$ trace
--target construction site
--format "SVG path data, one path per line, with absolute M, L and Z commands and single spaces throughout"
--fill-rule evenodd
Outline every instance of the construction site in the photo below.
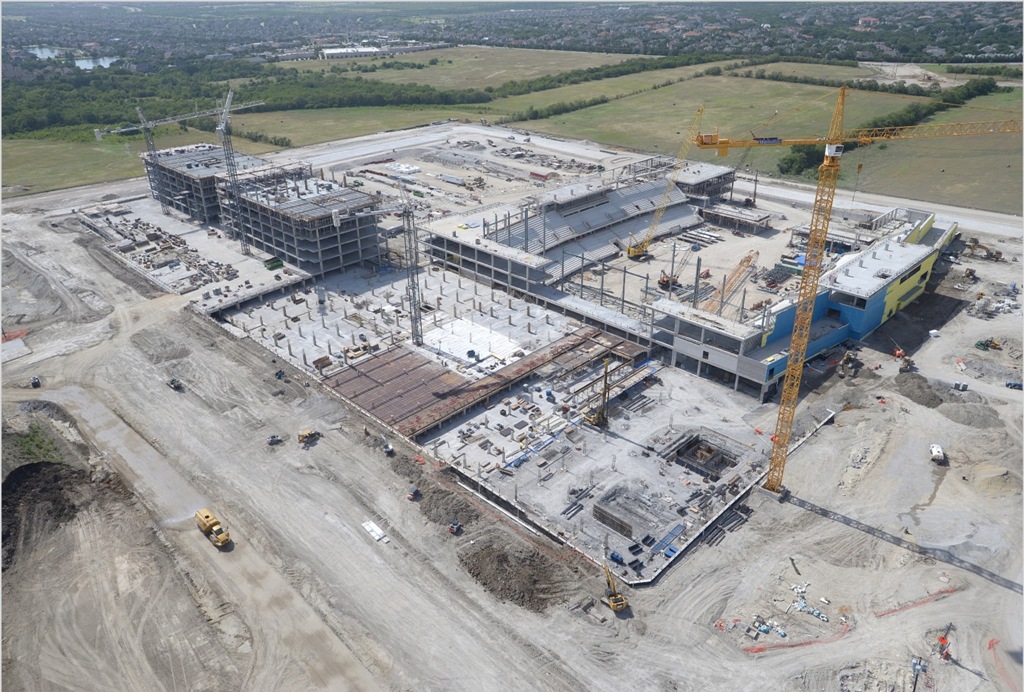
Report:
M 512 678 L 528 689 L 672 689 L 1021 690 L 1022 319 L 1019 218 L 865 195 L 855 203 L 826 180 L 842 151 L 828 150 L 819 189 L 752 179 L 731 168 L 685 158 L 692 146 L 756 146 L 691 132 L 674 159 L 483 125 L 452 121 L 254 158 L 233 152 L 230 95 L 221 114 L 220 143 L 159 150 L 146 121 L 145 179 L 31 197 L 4 209 L 4 505 L 4 594 L 40 614 L 31 622 L 5 609 L 4 679 L 20 687 L 58 688 L 84 676 L 99 686 L 276 689 L 505 689 Z M 66 472 L 33 460 L 24 441 L 46 432 L 64 452 Z M 58 635 L 85 628 L 102 632 L 64 668 Z M 207 527 L 219 517 L 231 532 L 228 547 L 201 541 L 193 516 L 201 507 Z M 144 606 L 133 646 L 106 657 Z M 64 583 L 77 585 L 56 601 L 43 595 Z M 109 539 L 110 510 L 127 517 Z M 60 571 L 46 571 L 54 550 L 64 556 Z M 99 553 L 111 564 L 87 574 Z

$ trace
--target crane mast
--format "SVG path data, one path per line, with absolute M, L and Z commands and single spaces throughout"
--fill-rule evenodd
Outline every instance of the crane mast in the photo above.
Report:
M 240 250 L 243 255 L 251 255 L 251 250 L 244 229 L 244 225 L 239 218 L 240 214 L 240 189 L 235 158 L 230 129 L 230 114 L 233 95 L 233 90 L 229 90 L 224 105 L 217 131 L 222 146 L 226 171 L 228 176 L 229 202 L 226 206 L 231 210 L 229 215 L 230 223 L 240 243 Z
M 823 163 L 818 167 L 819 174 L 806 250 L 804 268 L 801 280 L 792 335 L 783 385 L 776 428 L 765 489 L 777 493 L 781 491 L 783 474 L 792 434 L 792 428 L 807 349 L 829 225 L 840 168 L 840 159 L 843 149 L 843 144 L 827 144 Z M 845 89 L 841 89 L 829 130 L 830 137 L 836 137 L 842 129 Z

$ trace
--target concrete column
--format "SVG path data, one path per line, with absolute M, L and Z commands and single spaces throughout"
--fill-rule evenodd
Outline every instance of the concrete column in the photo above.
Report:
M 551 325 L 551 320 L 549 315 L 545 315 L 545 322 L 547 325 Z
M 292 349 L 291 345 L 290 340 L 287 341 L 287 346 L 290 357 L 294 355 Z
M 531 311 L 531 307 L 528 303 L 526 311 L 527 317 L 531 317 L 532 315 Z
M 327 346 L 328 355 L 333 356 L 333 351 L 331 342 L 328 339 Z
M 307 357 L 305 350 L 303 350 L 302 355 L 304 365 L 308 366 L 308 362 Z
M 300 337 L 303 337 L 304 335 L 301 326 L 301 324 L 300 323 L 297 327 L 298 333 Z
M 336 334 L 339 338 L 341 336 L 340 333 L 340 325 L 336 325 Z
M 314 346 L 318 346 L 318 345 L 315 332 L 314 331 L 311 335 Z
M 325 316 L 321 315 L 321 320 L 322 328 L 326 328 Z
M 289 316 L 287 309 L 287 306 L 283 306 L 282 308 L 282 312 L 285 317 L 288 318 Z
M 512 317 L 510 314 L 507 319 L 508 323 L 511 327 L 512 324 L 513 326 Z
M 533 334 L 534 332 L 533 333 L 532 323 L 528 323 L 527 326 L 527 330 L 529 334 Z
M 493 305 L 490 308 L 490 317 L 494 318 L 495 317 Z

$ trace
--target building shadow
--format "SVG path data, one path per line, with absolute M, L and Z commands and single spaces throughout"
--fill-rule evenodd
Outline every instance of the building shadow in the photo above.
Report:
M 1024 594 L 1024 586 L 972 563 L 966 561 L 941 548 L 929 548 L 918 545 L 844 515 L 824 508 L 790 494 L 784 494 L 780 501 L 788 502 L 831 520 L 839 522 L 907 550 L 968 571 L 981 577 L 995 584 L 1019 594 Z

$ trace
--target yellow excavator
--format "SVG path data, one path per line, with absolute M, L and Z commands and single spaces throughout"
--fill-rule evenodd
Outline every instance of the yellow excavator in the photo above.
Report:
M 606 603 L 613 612 L 620 612 L 624 610 L 628 607 L 628 603 L 626 597 L 617 591 L 615 580 L 607 564 L 604 567 L 607 584 L 607 590 Z

